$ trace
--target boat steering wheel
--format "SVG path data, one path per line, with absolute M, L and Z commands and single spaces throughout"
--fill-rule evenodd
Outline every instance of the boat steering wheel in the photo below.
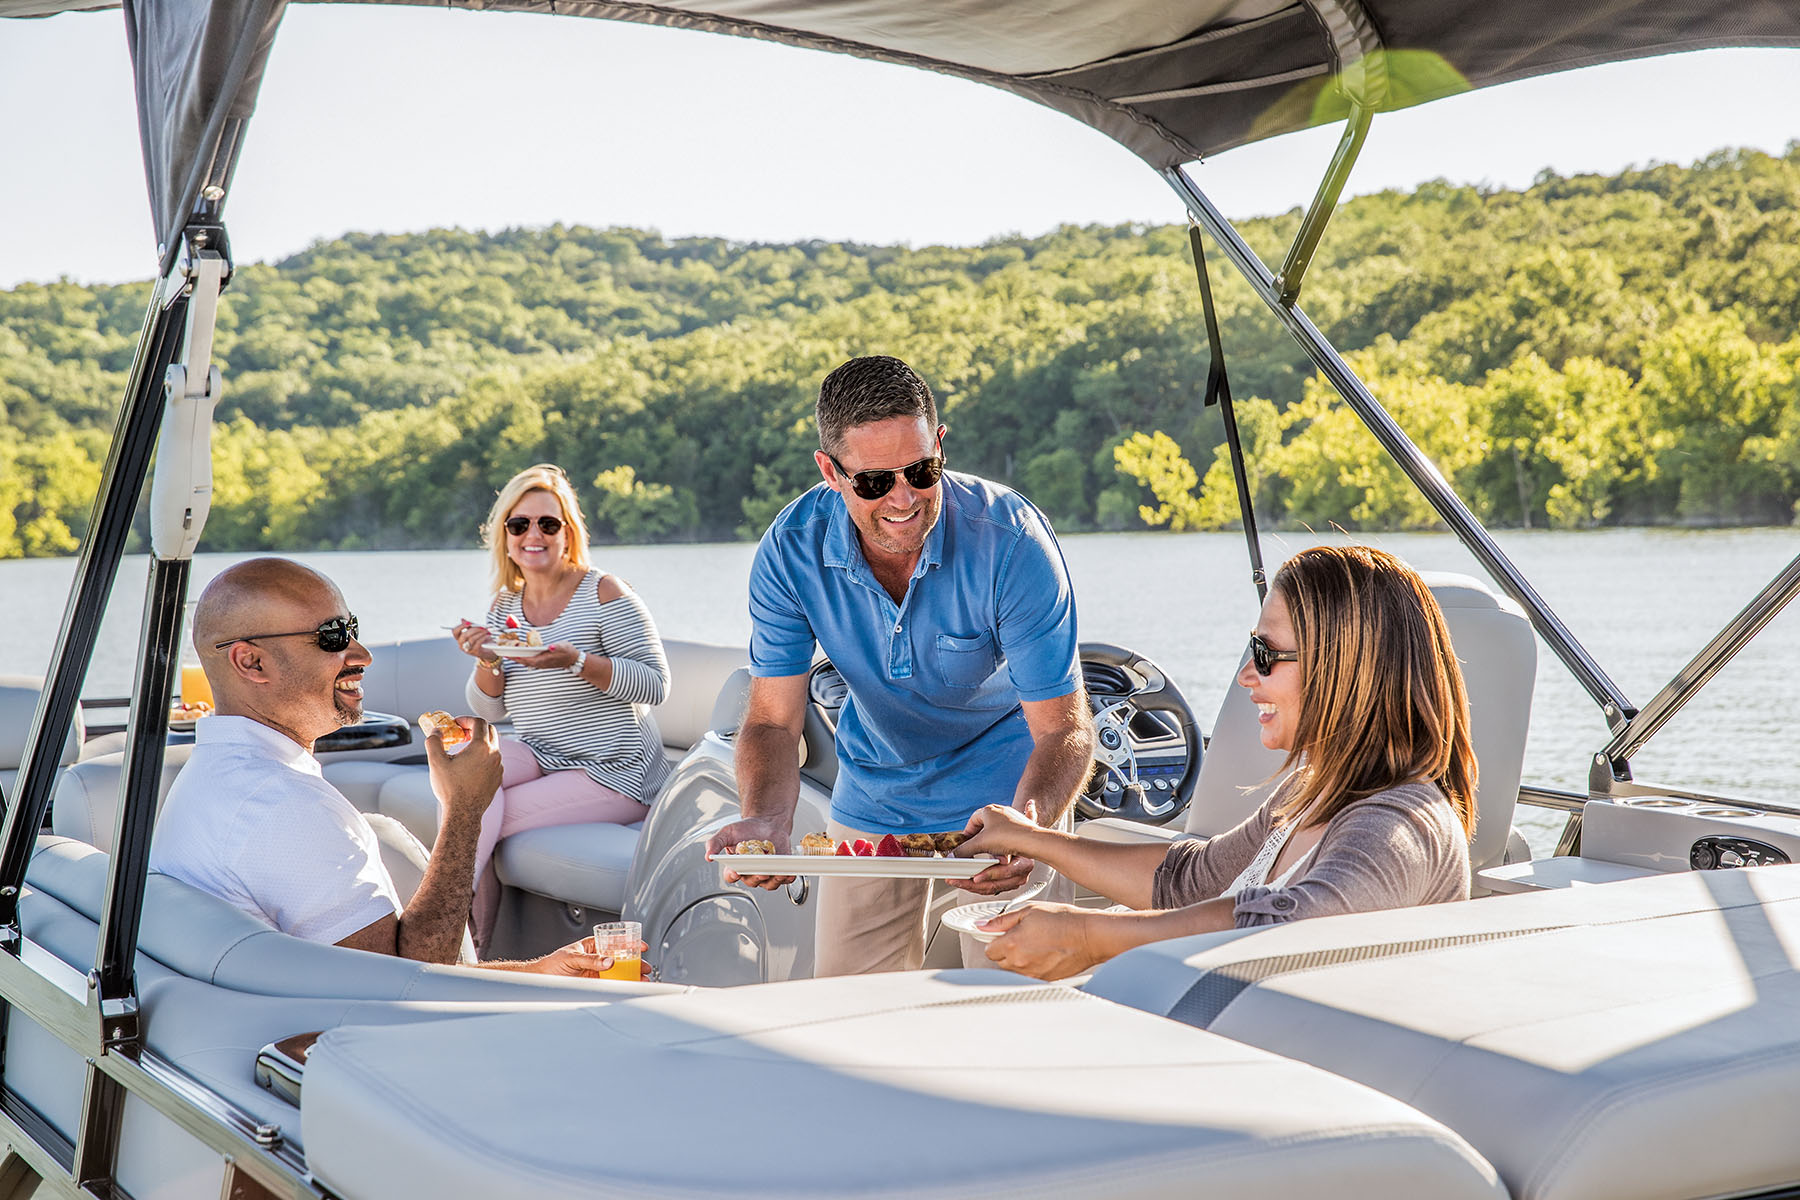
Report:
M 1195 717 L 1177 685 L 1152 660 L 1123 647 L 1105 643 L 1081 643 L 1080 660 L 1095 724 L 1094 767 L 1086 787 L 1076 798 L 1078 814 L 1084 818 L 1115 817 L 1146 823 L 1167 824 L 1185 810 L 1195 790 L 1204 748 Z

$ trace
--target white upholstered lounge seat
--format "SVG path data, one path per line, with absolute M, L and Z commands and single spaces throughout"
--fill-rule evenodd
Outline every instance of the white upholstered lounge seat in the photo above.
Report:
M 1791 1134 L 1800 1070 L 1800 865 L 1677 874 L 1398 911 L 1330 917 L 1279 927 L 1168 941 L 1138 948 L 1098 968 L 1083 990 L 1308 1063 L 1397 1097 L 1455 1130 L 1496 1166 L 1516 1200 L 1684 1200 L 1704 1196 L 1761 1194 L 1800 1183 L 1800 1145 Z
M 307 1068 L 305 1119 L 309 1169 L 332 1191 L 351 1198 L 426 1194 L 440 1200 L 656 1195 L 664 1200 L 719 1196 L 1114 1197 L 1128 1179 L 1132 1195 L 1248 1200 L 1313 1195 L 1350 1199 L 1504 1200 L 1493 1171 L 1454 1134 L 1395 1100 L 1302 1065 L 1155 1017 L 998 972 L 955 971 L 789 982 L 570 1010 L 439 1023 L 433 1028 L 336 1029 L 318 1042 Z

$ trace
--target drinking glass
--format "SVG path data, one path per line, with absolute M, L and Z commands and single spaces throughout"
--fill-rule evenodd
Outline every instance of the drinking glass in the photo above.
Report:
M 594 925 L 594 936 L 596 951 L 599 955 L 612 957 L 612 966 L 600 974 L 600 978 L 636 981 L 641 980 L 642 938 L 642 923 L 635 921 L 617 921 Z
M 189 600 L 184 604 L 184 634 L 180 643 L 180 680 L 179 699 L 184 706 L 204 703 L 210 706 L 214 703 L 213 694 L 199 661 L 193 642 L 193 617 L 196 601 Z

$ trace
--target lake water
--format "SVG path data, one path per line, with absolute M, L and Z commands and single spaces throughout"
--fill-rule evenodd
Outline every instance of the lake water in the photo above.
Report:
M 1633 703 L 1642 705 L 1800 549 L 1800 529 L 1721 531 L 1628 530 L 1502 533 L 1499 542 Z M 1062 540 L 1077 590 L 1082 638 L 1124 644 L 1148 655 L 1176 680 L 1206 727 L 1229 685 L 1257 608 L 1240 535 L 1142 533 L 1069 536 Z M 1800 622 L 1790 612 L 1777 618 L 1634 762 L 1635 776 L 1748 798 L 1794 802 L 1795 730 L 1800 726 Z M 296 556 L 338 581 L 369 642 L 428 636 L 459 617 L 478 618 L 485 605 L 485 556 L 479 551 L 315 554 Z M 750 634 L 745 591 L 752 544 L 596 547 L 596 563 L 629 579 L 646 598 L 666 637 L 745 645 Z M 1557 660 L 1542 649 L 1524 778 L 1534 783 L 1583 792 L 1589 758 L 1607 739 L 1600 713 Z M 0 602 L 23 619 L 14 638 L 0 645 L 0 673 L 45 674 L 73 574 L 74 560 L 0 561 Z M 124 564 L 87 683 L 87 695 L 123 695 L 129 690 L 147 567 L 141 556 Z M 1481 574 L 1470 555 L 1447 533 L 1368 537 L 1422 569 Z M 1306 534 L 1278 534 L 1263 539 L 1269 569 L 1297 549 L 1328 539 Z M 1521 822 L 1539 854 L 1552 848 L 1561 817 Z M 202 554 L 195 559 L 194 592 L 222 568 L 244 556 Z

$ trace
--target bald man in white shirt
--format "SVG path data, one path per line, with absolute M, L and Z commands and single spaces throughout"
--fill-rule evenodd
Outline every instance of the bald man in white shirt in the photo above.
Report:
M 264 558 L 233 565 L 203 591 L 194 616 L 194 640 L 215 696 L 216 714 L 197 724 L 194 752 L 170 791 L 153 842 L 150 869 L 181 879 L 297 937 L 427 962 L 455 963 L 462 946 L 474 888 L 473 865 L 481 818 L 501 782 L 496 733 L 480 718 L 459 718 L 472 740 L 455 756 L 447 755 L 436 731 L 425 738 L 432 784 L 444 815 L 424 876 L 409 904 L 401 905 L 368 820 L 324 779 L 311 750 L 319 736 L 362 719 L 362 672 L 371 660 L 338 589 L 322 575 L 287 559 Z M 492 968 L 591 977 L 611 964 L 576 942 L 533 961 L 481 963 Z

